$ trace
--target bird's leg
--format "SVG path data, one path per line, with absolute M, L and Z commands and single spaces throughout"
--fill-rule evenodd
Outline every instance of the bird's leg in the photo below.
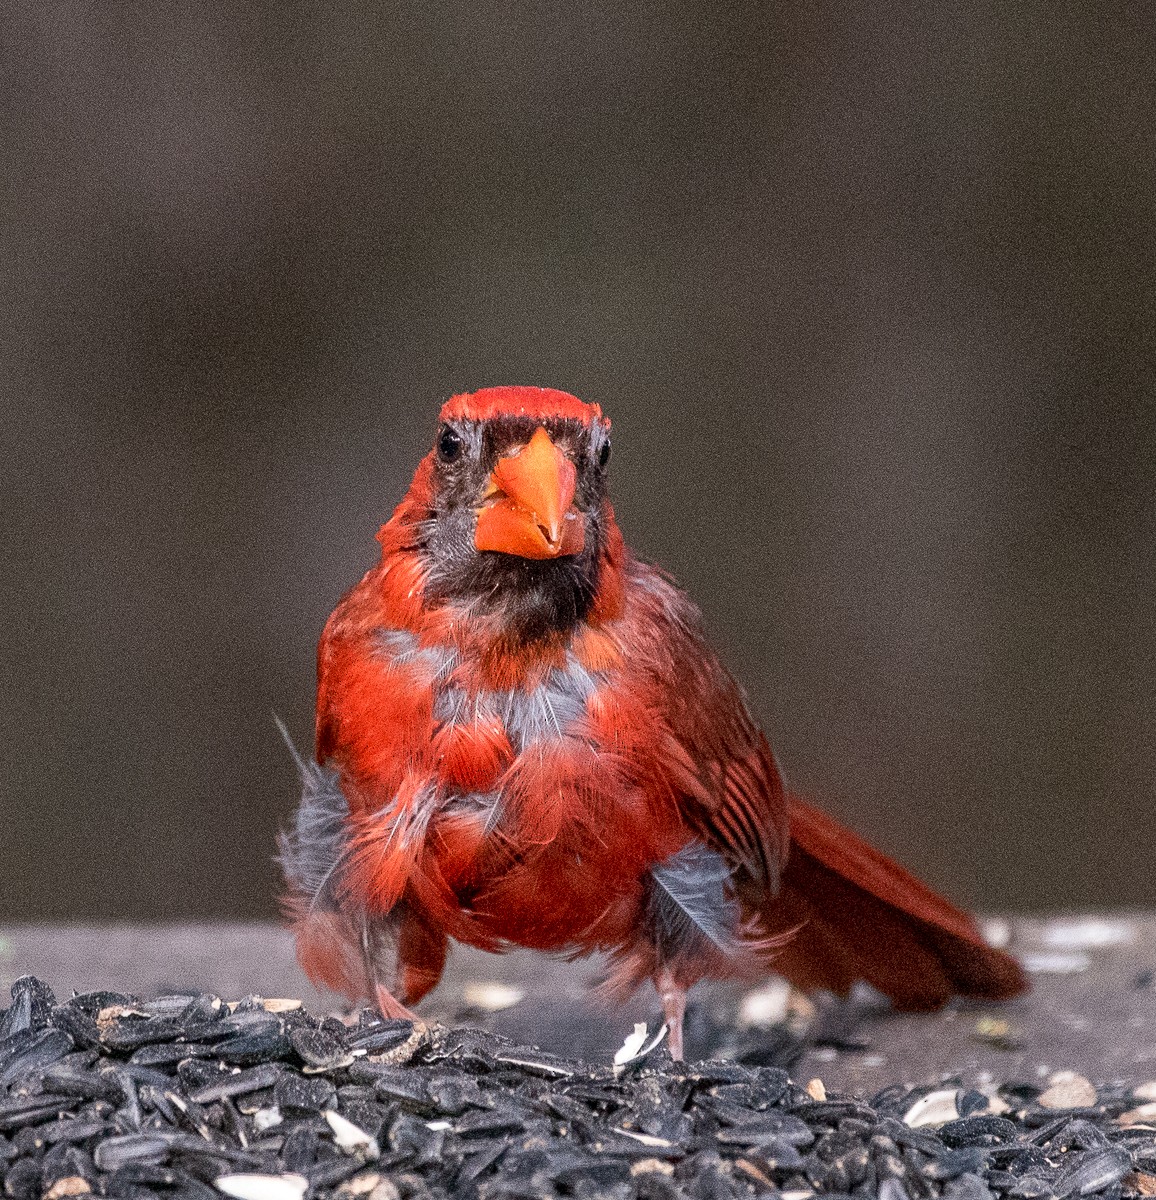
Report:
M 661 998 L 668 1031 L 668 1047 L 673 1061 L 682 1061 L 684 1056 L 683 1039 L 683 1026 L 687 989 L 675 981 L 672 971 L 667 967 L 663 967 L 655 976 L 655 986 Z
M 369 918 L 362 922 L 362 952 L 366 975 L 379 1011 L 384 1018 L 416 1021 L 421 1019 L 405 1005 L 417 1002 L 435 986 L 441 976 L 447 954 L 447 939 L 443 932 L 432 927 L 407 905 L 399 904 L 389 915 L 388 922 L 392 940 L 393 964 L 391 987 L 381 983 L 380 968 L 387 951 L 381 937 L 382 929 L 371 929 Z
M 378 965 L 380 930 L 373 928 L 369 917 L 363 915 L 361 923 L 361 951 L 366 980 L 372 992 L 372 996 L 382 1017 L 389 1019 L 418 1020 L 417 1016 L 402 1004 L 378 979 Z

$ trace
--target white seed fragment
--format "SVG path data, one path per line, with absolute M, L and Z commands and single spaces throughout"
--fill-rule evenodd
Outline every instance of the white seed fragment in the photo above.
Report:
M 525 992 L 519 988 L 493 981 L 466 984 L 463 990 L 464 1001 L 470 1007 L 484 1012 L 495 1013 L 512 1007 L 524 1000 Z
M 650 1054 L 665 1038 L 668 1028 L 664 1023 L 650 1042 L 646 1044 L 647 1028 L 646 1023 L 636 1023 L 633 1032 L 625 1038 L 623 1045 L 614 1055 L 614 1070 L 616 1075 L 621 1073 L 626 1064 Z
M 367 1172 L 363 1171 L 338 1186 L 335 1194 L 343 1200 L 354 1197 L 367 1196 L 369 1200 L 400 1200 L 400 1194 L 395 1184 L 389 1179 L 376 1172 Z
M 1148 1102 L 1123 1113 L 1115 1119 L 1122 1126 L 1148 1125 L 1156 1123 L 1156 1102 Z
M 1043 944 L 1051 948 L 1068 950 L 1098 948 L 1130 943 L 1135 937 L 1134 925 L 1125 921 L 1113 921 L 1096 918 L 1086 918 L 1052 922 L 1046 928 L 1042 937 Z
M 904 1123 L 913 1128 L 940 1125 L 957 1119 L 959 1115 L 957 1104 L 958 1091 L 954 1089 L 944 1089 L 927 1094 L 915 1102 L 904 1116 Z
M 376 1140 L 363 1130 L 338 1113 L 327 1109 L 323 1114 L 333 1133 L 335 1145 L 347 1153 L 357 1155 L 366 1159 L 376 1159 L 380 1154 L 380 1149 Z
M 344 1197 L 353 1197 L 365 1195 L 374 1191 L 381 1181 L 382 1177 L 377 1171 L 362 1171 L 338 1186 L 336 1195 Z
M 824 1083 L 820 1078 L 813 1078 L 808 1083 L 805 1090 L 810 1097 L 814 1100 L 820 1102 L 826 1101 L 827 1095 Z
M 1056 1072 L 1048 1079 L 1049 1086 L 1039 1097 L 1039 1102 L 1042 1106 L 1055 1109 L 1064 1109 L 1094 1106 L 1097 1102 L 1097 1093 L 1090 1081 L 1076 1072 L 1065 1070 Z
M 740 1027 L 751 1028 L 768 1028 L 785 1021 L 788 1015 L 791 992 L 790 984 L 784 978 L 772 978 L 765 985 L 746 993 L 741 1002 L 738 1013 L 737 1020 Z
M 237 1200 L 302 1200 L 308 1187 L 308 1179 L 298 1174 L 288 1173 L 279 1175 L 265 1174 L 230 1174 L 217 1177 L 215 1183 L 217 1189 Z
M 44 1194 L 43 1200 L 63 1200 L 63 1198 L 90 1194 L 91 1188 L 87 1180 L 80 1176 L 67 1176 L 57 1180 Z
M 253 1116 L 254 1125 L 258 1132 L 264 1132 L 282 1123 L 282 1115 L 278 1106 L 269 1106 L 257 1110 Z
M 1121 1181 L 1124 1190 L 1143 1197 L 1156 1196 L 1156 1176 L 1143 1171 L 1133 1170 L 1125 1175 Z
M 672 1147 L 674 1143 L 666 1139 L 652 1135 L 615 1127 L 615 1132 L 632 1139 L 646 1146 L 667 1148 Z
M 792 988 L 788 1004 L 787 1024 L 792 1033 L 801 1036 L 811 1027 L 818 1015 L 818 1009 L 814 1002 L 805 993 Z
M 1133 1096 L 1139 1099 L 1147 1101 L 1156 1101 L 1156 1080 L 1152 1080 L 1144 1083 L 1133 1089 Z
M 1018 1044 L 1018 1035 L 1011 1022 L 1004 1018 L 983 1015 L 976 1018 L 974 1034 L 976 1039 L 991 1045 L 1003 1048 L 1015 1048 Z
M 632 1033 L 625 1038 L 623 1044 L 615 1054 L 613 1062 L 617 1066 L 621 1066 L 637 1057 L 639 1051 L 646 1040 L 647 1034 L 647 1025 L 643 1023 L 636 1023 Z
M 453 1126 L 449 1120 L 441 1119 L 430 1121 L 425 1123 L 427 1129 L 436 1132 L 450 1129 Z
M 1091 959 L 1087 954 L 1081 951 L 1064 952 L 1060 951 L 1031 952 L 1020 955 L 1020 963 L 1031 974 L 1070 974 L 1082 972 L 1090 967 Z
M 751 1179 L 755 1180 L 765 1190 L 772 1193 L 776 1191 L 774 1180 L 757 1164 L 747 1157 L 740 1157 L 735 1160 L 735 1168 Z
M 149 1013 L 130 1006 L 115 1004 L 101 1009 L 97 1015 L 96 1022 L 99 1029 L 103 1030 L 114 1021 L 122 1018 L 131 1017 L 147 1018 Z
M 674 1172 L 673 1164 L 659 1159 L 650 1158 L 638 1160 L 631 1165 L 630 1173 L 633 1178 L 646 1174 L 660 1174 L 668 1176 L 672 1176 Z
M 983 938 L 990 947 L 1001 949 L 1007 947 L 1011 941 L 1012 931 L 1010 922 L 1001 918 L 994 918 L 983 921 L 981 928 Z
M 268 998 L 262 1000 L 262 1006 L 265 1011 L 275 1014 L 299 1010 L 302 1006 L 302 1001 L 298 999 L 274 998 Z

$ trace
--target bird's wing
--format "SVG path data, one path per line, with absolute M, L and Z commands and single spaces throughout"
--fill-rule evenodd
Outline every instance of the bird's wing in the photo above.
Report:
M 631 664 L 656 692 L 655 701 L 671 738 L 663 766 L 673 781 L 683 821 L 706 845 L 719 851 L 744 881 L 766 896 L 776 892 L 789 844 L 787 801 L 782 777 L 770 747 L 748 712 L 742 693 L 707 642 L 697 608 L 687 596 L 654 567 L 633 562 L 628 579 L 627 631 Z

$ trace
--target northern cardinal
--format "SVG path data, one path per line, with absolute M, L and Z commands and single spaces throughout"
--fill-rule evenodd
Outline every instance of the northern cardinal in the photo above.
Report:
M 455 396 L 442 409 L 434 446 L 419 465 L 408 493 L 378 534 L 382 558 L 336 607 L 320 639 L 315 762 L 303 766 L 304 798 L 280 849 L 300 961 L 310 978 L 350 997 L 373 1000 L 386 1016 L 402 1016 L 440 980 L 450 938 L 493 951 L 519 946 L 572 955 L 608 951 L 613 992 L 625 993 L 650 978 L 662 998 L 672 1056 L 680 1058 L 686 991 L 701 978 L 778 973 L 800 987 L 845 994 L 858 979 L 868 981 L 904 1010 L 934 1009 L 954 994 L 1000 1000 L 1024 990 L 1026 978 L 1013 958 L 986 945 L 974 921 L 854 834 L 788 792 L 768 743 L 706 639 L 698 609 L 664 572 L 635 558 L 625 546 L 606 492 L 610 424 L 597 406 L 548 388 L 501 387 Z

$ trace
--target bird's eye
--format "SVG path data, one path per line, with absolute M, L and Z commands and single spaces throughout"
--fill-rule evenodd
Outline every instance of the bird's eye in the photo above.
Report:
M 603 444 L 598 455 L 598 463 L 600 468 L 605 468 L 610 460 L 611 454 L 611 445 L 608 439 Z
M 443 426 L 439 433 L 437 441 L 437 451 L 440 460 L 445 463 L 452 463 L 460 459 L 465 449 L 465 440 L 460 434 L 449 426 Z

